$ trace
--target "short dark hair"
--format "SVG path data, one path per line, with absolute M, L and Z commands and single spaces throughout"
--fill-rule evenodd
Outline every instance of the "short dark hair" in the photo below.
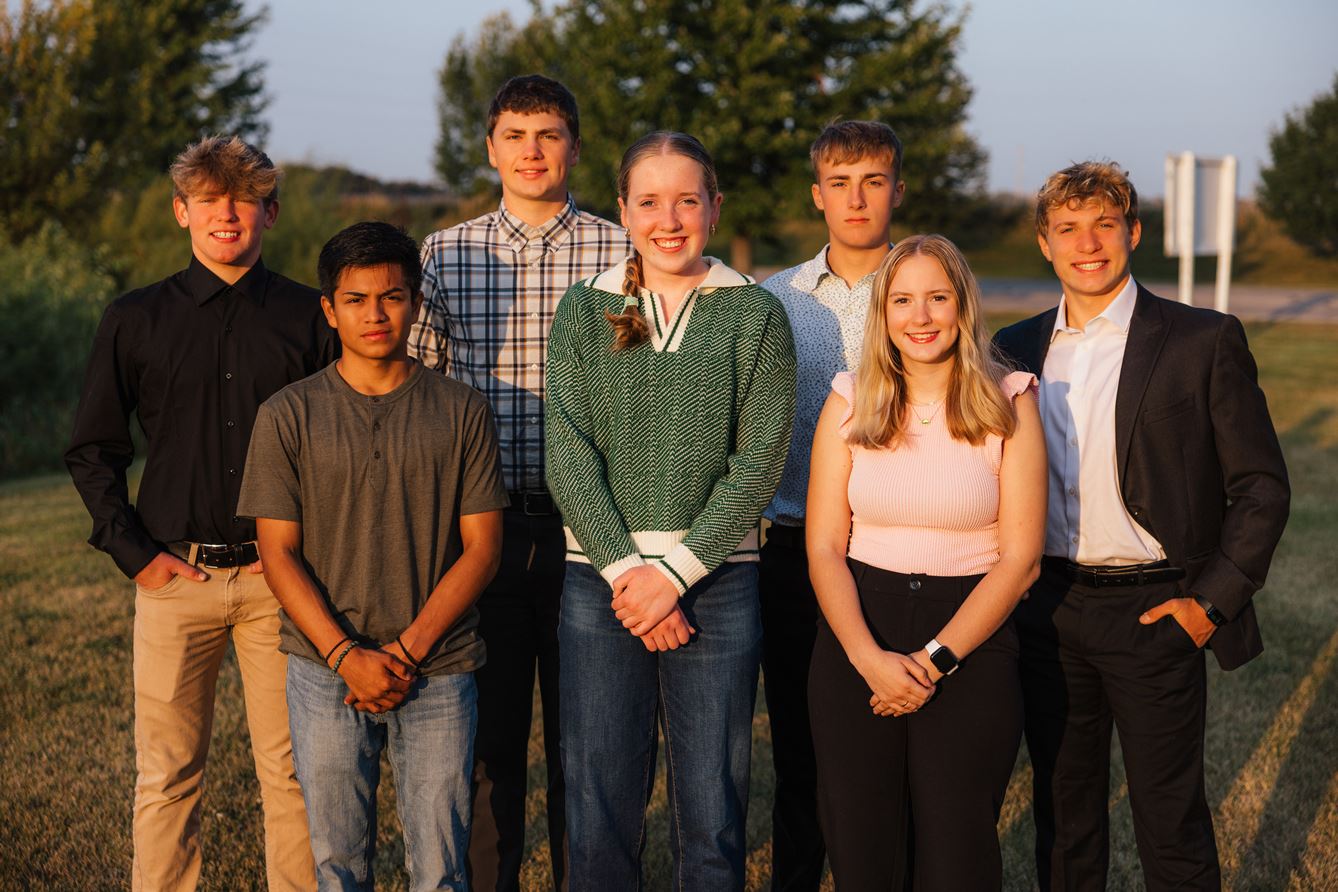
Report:
M 562 83 L 538 74 L 511 77 L 500 88 L 490 104 L 487 123 L 487 135 L 491 136 L 502 113 L 508 111 L 524 114 L 533 114 L 547 112 L 556 114 L 564 121 L 573 139 L 579 140 L 579 115 L 575 97 Z
M 887 160 L 891 164 L 894 181 L 899 180 L 903 161 L 903 147 L 900 139 L 889 125 L 878 121 L 833 121 L 826 126 L 811 146 L 810 157 L 815 179 L 819 176 L 818 167 L 820 162 L 836 164 L 848 164 L 867 157 Z
M 418 243 L 401 228 L 384 222 L 364 221 L 352 225 L 340 231 L 322 247 L 318 260 L 318 277 L 322 294 L 333 301 L 340 276 L 345 269 L 393 264 L 401 267 L 405 284 L 412 296 L 419 293 L 423 277 Z

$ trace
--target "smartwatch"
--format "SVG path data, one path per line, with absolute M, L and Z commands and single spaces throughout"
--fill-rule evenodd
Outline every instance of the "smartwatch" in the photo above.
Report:
M 940 643 L 935 639 L 931 639 L 925 647 L 931 663 L 945 676 L 951 675 L 959 667 L 959 660 L 950 648 Z
M 1220 627 L 1228 621 L 1226 617 L 1209 601 L 1201 595 L 1194 593 L 1192 596 L 1194 600 L 1205 612 L 1209 620 L 1216 626 Z

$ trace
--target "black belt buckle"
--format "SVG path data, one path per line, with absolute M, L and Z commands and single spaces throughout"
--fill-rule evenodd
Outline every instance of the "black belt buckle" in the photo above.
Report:
M 545 490 L 530 490 L 528 491 L 513 491 L 509 494 L 512 502 L 512 507 L 519 507 L 524 515 L 534 517 L 554 515 L 558 512 L 550 494 Z
M 257 547 L 253 541 L 236 545 L 215 545 L 197 544 L 196 564 L 211 569 L 226 569 L 253 564 L 259 559 Z

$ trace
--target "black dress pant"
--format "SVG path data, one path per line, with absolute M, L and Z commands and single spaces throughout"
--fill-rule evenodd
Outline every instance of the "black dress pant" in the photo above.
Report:
M 1052 568 L 1046 570 L 1015 613 L 1022 647 L 1021 667 L 1026 711 L 1026 737 L 1034 771 L 1037 876 L 1041 890 L 1104 890 L 1109 860 L 1109 770 L 1112 723 L 1120 736 L 1138 849 L 1147 889 L 1220 889 L 1221 881 L 1210 811 L 1206 802 L 1203 759 L 1206 689 L 1204 655 L 1171 616 L 1146 627 L 1137 621 L 1143 611 L 1180 594 L 1175 583 L 1095 588 L 1074 584 Z
M 815 892 L 819 888 L 825 860 L 825 850 L 816 808 L 816 768 L 808 708 L 808 676 L 817 628 L 818 608 L 809 577 L 803 528 L 772 525 L 760 553 L 759 587 L 763 633 L 763 668 L 775 772 L 775 799 L 772 812 L 773 831 L 771 889 L 777 892 Z
M 936 694 L 921 710 L 904 717 L 876 717 L 870 705 L 871 690 L 853 666 L 825 621 L 820 621 L 810 676 L 810 708 L 818 766 L 819 810 L 837 892 L 884 892 L 909 888 L 947 892 L 1002 888 L 1002 862 L 996 826 L 1022 734 L 1022 703 L 1017 671 L 1018 646 L 1011 620 L 963 661 L 956 672 L 940 681 Z M 892 573 L 851 560 L 865 618 L 876 641 L 885 649 L 909 654 L 919 650 L 943 628 L 982 577 L 937 577 Z
M 559 744 L 559 663 L 557 629 L 565 564 L 565 541 L 560 515 L 529 516 L 515 506 L 504 511 L 504 537 L 500 570 L 479 599 L 480 633 L 487 647 L 486 664 L 477 672 L 478 720 L 475 747 L 473 819 L 468 861 L 472 890 L 517 892 L 525 844 L 525 806 L 528 783 L 528 750 L 537 667 L 543 722 L 543 736 L 547 770 L 547 823 L 555 889 L 566 889 L 565 792 Z

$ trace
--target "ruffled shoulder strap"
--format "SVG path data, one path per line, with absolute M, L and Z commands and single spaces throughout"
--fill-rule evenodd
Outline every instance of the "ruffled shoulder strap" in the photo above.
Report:
M 834 392 L 843 397 L 847 404 L 840 421 L 840 427 L 844 428 L 852 420 L 855 395 L 856 375 L 852 372 L 844 371 L 835 375 L 830 386 Z
M 1023 371 L 1016 371 L 1007 374 L 1001 383 L 1001 388 L 1011 401 L 1021 394 L 1030 390 L 1035 394 L 1038 389 L 1038 379 L 1034 374 Z

